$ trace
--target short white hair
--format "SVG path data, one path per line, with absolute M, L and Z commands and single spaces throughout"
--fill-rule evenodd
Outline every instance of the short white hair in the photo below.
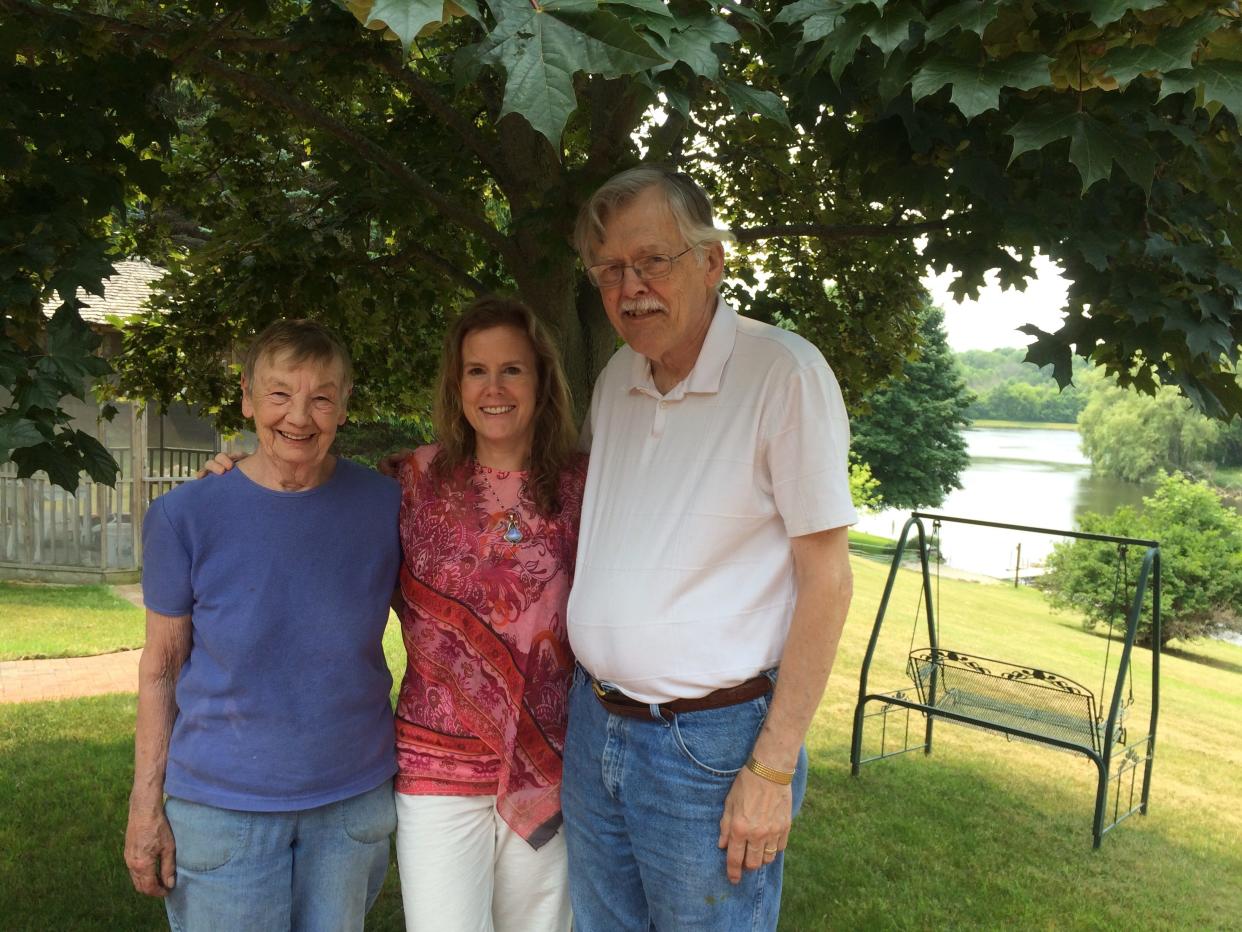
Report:
M 687 175 L 662 166 L 640 165 L 617 174 L 598 189 L 579 210 L 574 233 L 574 245 L 584 264 L 590 266 L 594 261 L 594 249 L 605 238 L 605 225 L 613 211 L 628 204 L 646 190 L 655 187 L 662 191 L 667 205 L 685 242 L 694 248 L 696 260 L 703 261 L 703 244 L 728 241 L 734 238 L 729 230 L 715 225 L 711 201 L 701 187 Z

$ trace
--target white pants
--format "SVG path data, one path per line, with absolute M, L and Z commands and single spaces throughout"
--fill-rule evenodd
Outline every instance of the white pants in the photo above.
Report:
M 572 918 L 568 894 L 566 849 L 563 829 L 536 851 L 497 814 L 495 796 L 426 796 L 395 793 L 398 822 L 396 845 L 407 932 L 568 932 Z

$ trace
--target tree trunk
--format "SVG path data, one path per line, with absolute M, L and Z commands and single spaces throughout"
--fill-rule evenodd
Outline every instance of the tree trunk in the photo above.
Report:
M 560 350 L 579 424 L 585 415 L 595 379 L 616 347 L 616 336 L 606 318 L 597 293 L 583 278 L 574 256 L 565 247 L 554 251 L 522 248 L 527 260 L 515 273 L 520 295 L 550 331 Z M 535 238 L 526 242 L 537 243 L 541 239 Z

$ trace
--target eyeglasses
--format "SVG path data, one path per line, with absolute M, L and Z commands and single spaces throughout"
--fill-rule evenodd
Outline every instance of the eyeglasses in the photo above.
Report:
M 616 263 L 607 263 L 595 265 L 587 268 L 587 275 L 592 284 L 598 288 L 612 287 L 622 283 L 626 269 L 632 269 L 637 279 L 641 282 L 656 280 L 669 276 L 674 262 L 696 247 L 691 245 L 676 255 L 671 256 L 660 254 L 652 255 L 641 258 L 631 265 Z

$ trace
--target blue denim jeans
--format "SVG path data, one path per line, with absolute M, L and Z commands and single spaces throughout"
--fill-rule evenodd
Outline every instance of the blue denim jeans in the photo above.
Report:
M 571 688 L 562 795 L 569 861 L 570 892 L 576 932 L 721 932 L 725 930 L 775 930 L 779 911 L 784 855 L 756 871 L 745 871 L 738 886 L 727 881 L 725 852 L 717 846 L 725 797 L 748 756 L 768 711 L 769 696 L 729 707 L 648 720 L 611 715 L 599 703 L 584 672 L 578 668 Z M 793 786 L 794 813 L 799 809 L 806 787 L 806 750 L 801 753 Z
M 167 799 L 165 809 L 176 844 L 176 884 L 165 900 L 171 928 L 177 932 L 219 932 L 223 930 L 297 930 L 307 932 L 339 932 L 362 929 L 364 917 L 381 890 L 388 864 L 389 838 L 397 823 L 390 779 L 371 791 L 314 809 L 285 812 L 248 812 L 223 809 L 175 798 Z

